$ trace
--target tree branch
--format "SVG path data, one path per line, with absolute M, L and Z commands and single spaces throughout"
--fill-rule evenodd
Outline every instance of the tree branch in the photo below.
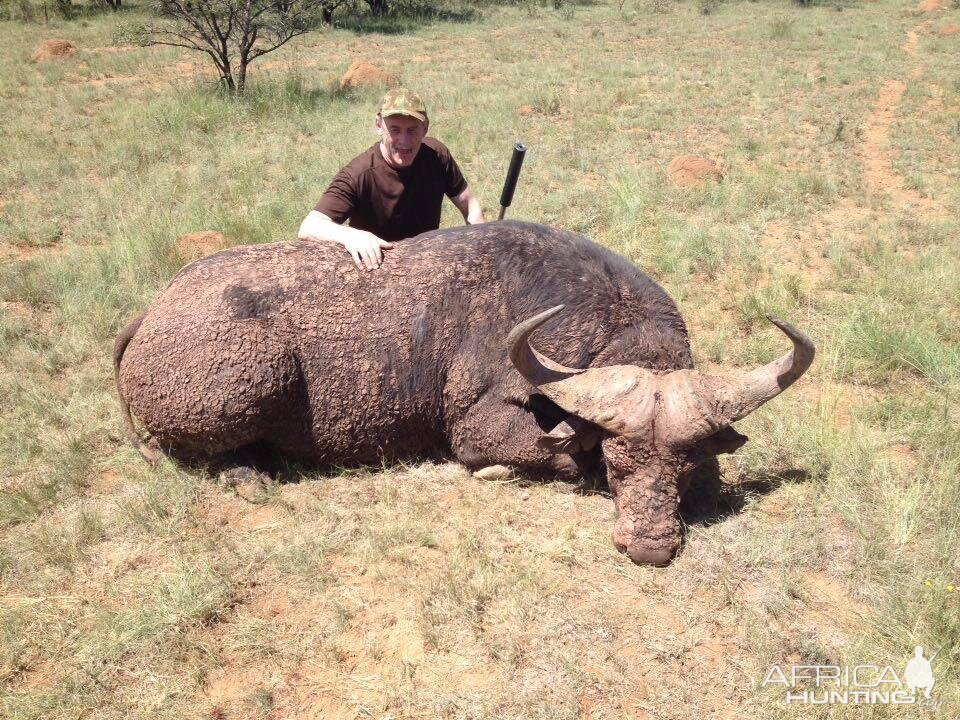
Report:
M 305 29 L 294 31 L 287 36 L 279 39 L 271 46 L 259 49 L 252 55 L 250 59 L 251 61 L 256 58 L 273 51 L 281 47 L 294 37 L 302 35 L 309 31 L 309 27 Z
M 246 70 L 254 60 L 283 46 L 293 38 L 306 33 L 316 24 L 318 10 L 341 5 L 344 0 L 155 0 L 155 7 L 159 15 L 167 20 L 169 25 L 144 27 L 141 43 L 145 45 L 167 45 L 205 53 L 212 59 L 222 79 L 232 91 L 243 92 Z M 239 73 L 234 84 L 234 71 Z

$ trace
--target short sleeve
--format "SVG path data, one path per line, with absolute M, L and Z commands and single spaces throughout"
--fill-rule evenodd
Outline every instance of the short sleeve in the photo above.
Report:
M 440 153 L 441 162 L 444 168 L 445 182 L 445 194 L 452 199 L 459 195 L 466 189 L 468 184 L 455 160 L 447 148 L 443 145 L 443 152 Z
M 335 177 L 316 205 L 314 209 L 329 217 L 336 223 L 343 223 L 351 216 L 356 208 L 358 199 L 357 178 L 348 172 L 348 168 L 343 168 Z

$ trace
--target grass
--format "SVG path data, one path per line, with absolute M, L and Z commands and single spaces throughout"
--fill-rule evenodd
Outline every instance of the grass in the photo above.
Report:
M 907 32 L 925 21 L 889 0 L 840 6 L 659 0 L 585 5 L 521 4 L 392 28 L 360 24 L 309 34 L 253 66 L 248 95 L 236 101 L 221 96 L 201 58 L 170 49 L 111 48 L 118 16 L 91 13 L 45 25 L 3 21 L 0 61 L 0 344 L 0 714 L 10 718 L 357 717 L 537 718 L 742 716 L 780 718 L 809 716 L 758 683 L 771 663 L 891 664 L 899 671 L 917 643 L 935 651 L 937 713 L 958 715 L 958 507 L 960 358 L 956 164 L 957 38 L 935 35 L 938 25 L 958 21 L 951 7 L 920 29 L 916 59 L 902 51 Z M 722 465 L 727 486 L 690 525 L 682 555 L 666 570 L 629 567 L 610 545 L 611 501 L 558 484 L 521 486 L 478 481 L 452 462 L 301 478 L 255 490 L 221 486 L 203 472 L 166 464 L 149 469 L 125 442 L 112 388 L 112 339 L 180 267 L 172 242 L 186 231 L 217 230 L 237 244 L 289 239 L 336 169 L 374 141 L 371 120 L 380 89 L 340 92 L 334 80 L 358 57 L 378 62 L 426 95 L 436 133 L 452 150 L 492 216 L 512 143 L 521 138 L 530 148 L 510 216 L 581 230 L 645 268 L 678 299 L 700 364 L 734 367 L 764 362 L 783 350 L 783 338 L 764 318 L 770 311 L 811 331 L 820 349 L 814 369 L 795 388 L 739 424 L 752 441 Z M 919 211 L 865 185 L 861 161 L 879 88 L 890 78 L 908 83 L 890 130 L 890 169 L 933 204 Z M 720 162 L 724 181 L 687 189 L 668 184 L 666 165 L 677 154 L 700 154 Z M 68 38 L 79 52 L 57 63 L 29 63 L 32 47 L 51 35 Z M 870 718 L 922 716 L 921 709 L 874 706 Z M 858 716 L 836 706 L 823 717 Z M 458 222 L 448 204 L 443 223 Z

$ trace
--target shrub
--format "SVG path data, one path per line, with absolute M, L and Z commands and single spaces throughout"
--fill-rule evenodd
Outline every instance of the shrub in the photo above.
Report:
M 155 0 L 154 9 L 162 20 L 126 30 L 125 35 L 129 41 L 145 46 L 160 45 L 180 47 L 205 53 L 216 66 L 222 86 L 231 94 L 244 92 L 248 68 L 256 59 L 281 47 L 294 37 L 305 33 L 317 26 L 331 13 L 329 0 Z

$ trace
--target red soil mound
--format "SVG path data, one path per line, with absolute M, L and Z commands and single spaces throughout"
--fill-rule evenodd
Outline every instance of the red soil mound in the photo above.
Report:
M 377 86 L 393 86 L 399 84 L 396 77 L 371 64 L 364 61 L 354 61 L 340 80 L 340 89 L 349 87 L 353 88 Z
M 672 159 L 667 170 L 668 177 L 674 185 L 684 187 L 688 186 L 701 185 L 710 180 L 719 182 L 723 176 L 717 165 L 711 160 L 695 156 L 678 156 Z
M 37 61 L 54 59 L 66 57 L 73 55 L 75 51 L 75 47 L 67 40 L 56 38 L 43 41 L 34 51 L 32 55 L 32 60 Z

